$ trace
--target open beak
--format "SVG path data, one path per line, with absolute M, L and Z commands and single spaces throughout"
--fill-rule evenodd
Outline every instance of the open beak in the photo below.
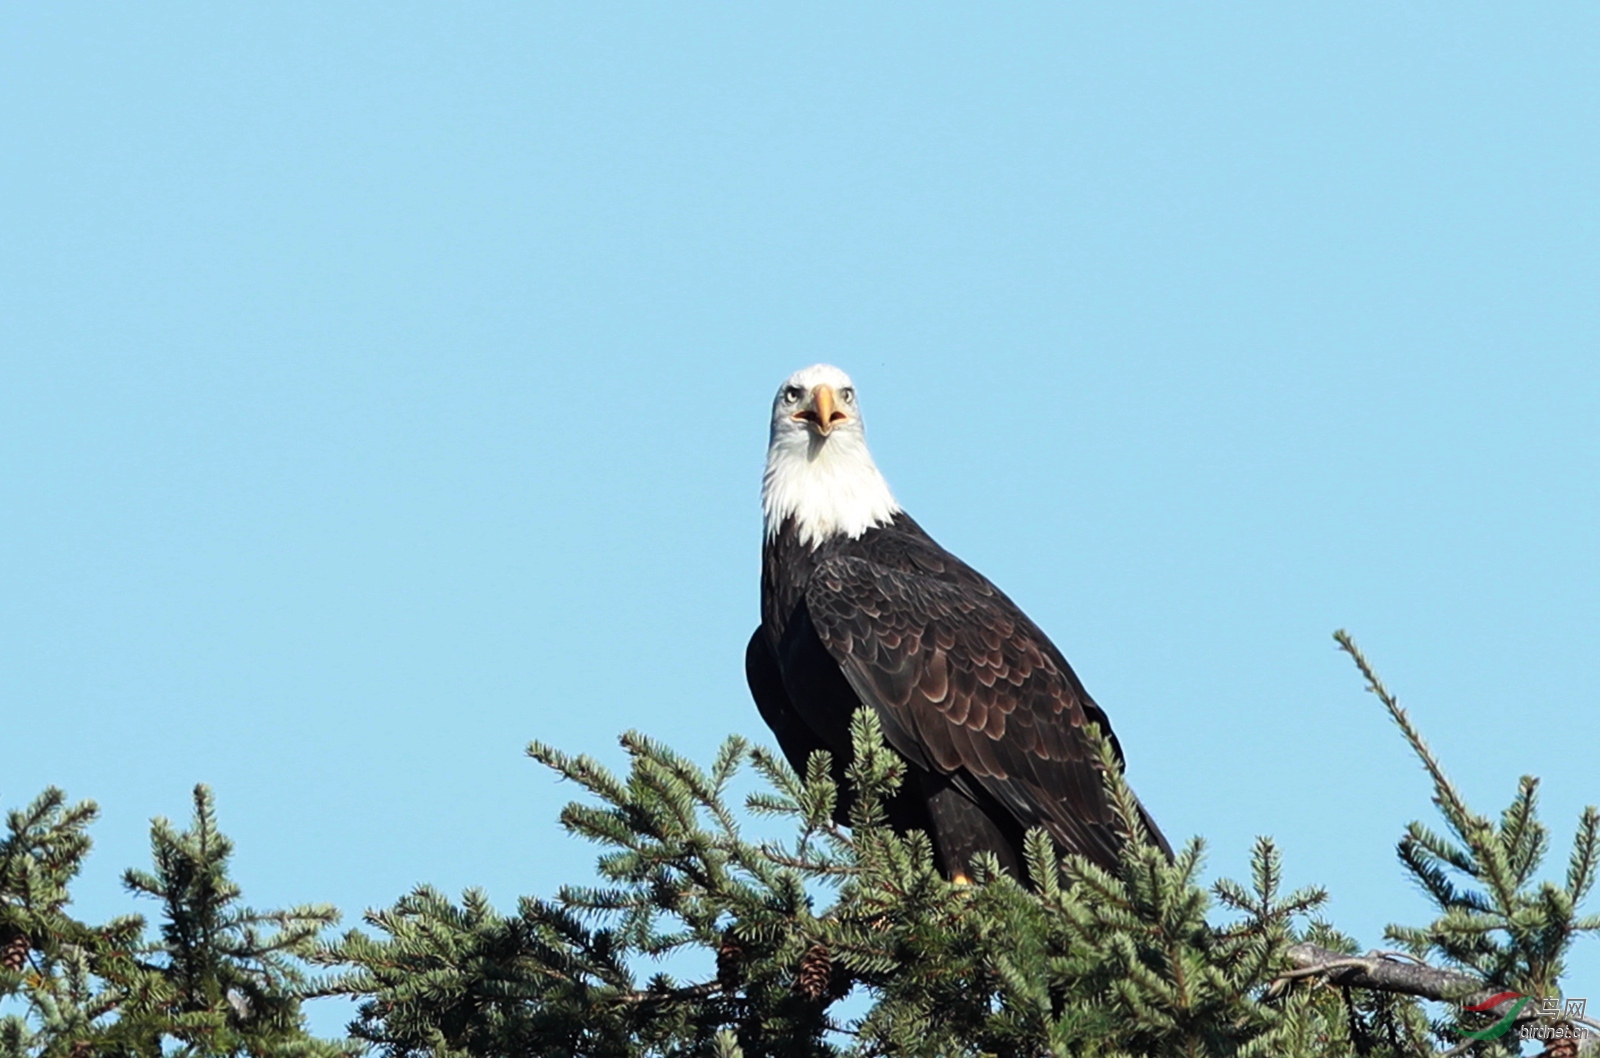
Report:
M 797 412 L 793 416 L 794 420 L 810 422 L 817 433 L 825 437 L 829 435 L 836 424 L 847 420 L 848 415 L 838 409 L 833 388 L 823 383 L 815 387 L 813 391 L 810 406 Z

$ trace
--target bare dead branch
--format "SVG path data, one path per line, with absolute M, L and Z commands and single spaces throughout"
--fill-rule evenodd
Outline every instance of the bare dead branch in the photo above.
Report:
M 1290 946 L 1287 953 L 1297 968 L 1279 977 L 1279 981 L 1322 975 L 1333 984 L 1415 996 L 1427 999 L 1471 1005 L 1487 1000 L 1501 990 L 1492 988 L 1475 976 L 1438 968 L 1414 961 L 1400 961 L 1387 952 L 1372 952 L 1365 956 L 1352 956 L 1308 943 Z M 1497 1017 L 1508 1013 L 1516 1000 L 1508 999 L 1484 1011 Z
M 615 997 L 615 1001 L 628 1006 L 669 1002 L 691 1002 L 705 999 L 724 991 L 723 987 L 719 982 L 713 981 L 664 991 L 633 991 Z

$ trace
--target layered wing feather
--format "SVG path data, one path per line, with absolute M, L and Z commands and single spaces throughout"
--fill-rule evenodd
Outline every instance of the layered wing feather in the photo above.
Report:
M 1084 725 L 1092 719 L 1109 738 L 1110 726 L 1052 645 L 1009 599 L 971 570 L 891 568 L 860 557 L 834 556 L 821 563 L 806 586 L 805 603 L 816 632 L 860 699 L 880 712 L 890 744 L 916 764 L 975 783 L 1010 810 L 1024 826 L 1044 826 L 1062 846 L 1114 866 L 1121 838 Z

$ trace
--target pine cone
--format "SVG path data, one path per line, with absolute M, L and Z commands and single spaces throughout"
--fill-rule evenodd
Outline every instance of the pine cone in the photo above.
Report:
M 1568 1037 L 1549 1041 L 1539 1058 L 1578 1058 L 1579 1052 L 1578 1039 Z
M 22 972 L 30 950 L 29 940 L 25 933 L 13 926 L 0 926 L 0 968 L 15 973 Z
M 831 958 L 825 945 L 819 942 L 813 944 L 802 957 L 795 985 L 796 989 L 807 998 L 814 1001 L 828 995 L 832 968 Z
M 716 956 L 716 976 L 718 982 L 726 992 L 736 990 L 740 981 L 740 966 L 744 953 L 741 947 L 730 931 L 724 934 Z

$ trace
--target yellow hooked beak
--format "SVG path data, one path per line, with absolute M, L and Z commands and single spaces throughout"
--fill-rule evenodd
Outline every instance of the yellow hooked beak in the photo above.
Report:
M 825 437 L 830 434 L 835 425 L 848 419 L 847 414 L 837 408 L 836 398 L 832 387 L 822 383 L 814 388 L 810 406 L 798 411 L 791 417 L 796 420 L 809 422 L 817 433 Z

